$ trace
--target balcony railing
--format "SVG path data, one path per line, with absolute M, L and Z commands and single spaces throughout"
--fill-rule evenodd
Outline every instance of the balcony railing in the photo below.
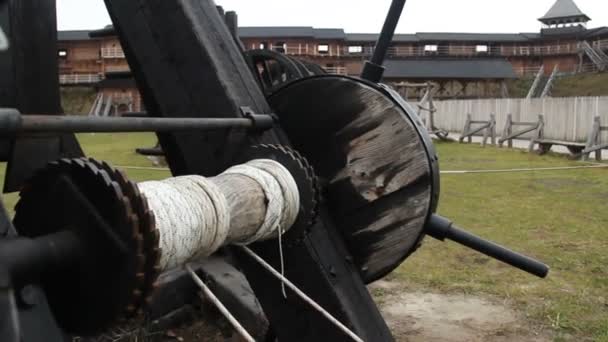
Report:
M 569 70 L 563 68 L 563 67 L 559 69 L 559 74 L 562 75 L 581 73 L 590 73 L 597 72 L 598 70 L 597 66 L 591 63 L 587 64 L 584 64 L 579 67 L 574 68 Z M 532 77 L 537 75 L 541 67 L 514 67 L 513 69 L 516 75 L 523 77 Z
M 473 45 L 440 45 L 435 48 L 428 48 L 423 45 L 395 46 L 391 47 L 388 52 L 389 57 L 407 57 L 440 56 L 482 57 L 486 56 L 499 57 L 530 56 L 541 56 L 569 54 L 575 54 L 581 51 L 581 47 L 580 43 L 559 44 L 551 45 L 510 45 L 508 43 L 499 46 Z M 280 47 L 273 46 L 273 49 L 281 51 L 288 55 L 301 56 L 317 56 L 340 57 L 344 56 L 357 57 L 370 57 L 374 51 L 374 47 L 368 46 L 362 46 L 357 49 L 353 49 L 346 46 L 338 46 L 332 45 L 327 51 L 319 52 L 317 44 L 294 44 Z M 608 39 L 588 42 L 595 48 L 604 50 L 608 50 Z
M 103 78 L 98 74 L 64 74 L 59 76 L 59 80 L 60 84 L 64 85 L 75 84 L 90 84 L 99 82 Z
M 330 74 L 345 75 L 347 75 L 347 69 L 344 67 L 323 67 L 326 72 Z
M 107 48 L 103 47 L 105 48 L 101 48 L 101 57 L 105 59 L 116 58 L 125 58 L 125 56 L 124 52 L 121 47 L 113 47 Z

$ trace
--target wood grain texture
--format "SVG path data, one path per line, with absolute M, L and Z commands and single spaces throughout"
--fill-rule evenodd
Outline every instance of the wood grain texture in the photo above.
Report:
M 223 20 L 211 0 L 105 0 L 108 9 L 148 111 L 152 116 L 183 117 L 209 117 L 210 113 L 231 117 L 241 117 L 240 107 L 247 106 L 259 114 L 270 113 L 270 107 Z M 285 240 L 286 276 L 325 308 L 367 341 L 392 341 L 390 332 L 359 275 L 350 262 L 344 243 L 336 229 L 322 215 L 315 227 L 305 227 L 311 232 L 290 244 Z M 174 175 L 194 174 L 213 176 L 226 169 L 237 155 L 253 144 L 267 143 L 289 145 L 289 141 L 278 127 L 261 136 L 247 135 L 243 132 L 223 131 L 211 134 L 175 134 L 159 136 L 163 149 L 167 154 L 170 167 Z M 236 255 L 279 340 L 292 341 L 326 340 L 331 341 L 344 340 L 344 335 L 315 311 L 290 297 L 286 301 L 280 294 L 280 283 L 247 257 Z M 280 264 L 276 240 L 255 245 L 256 252 L 277 268 Z
M 271 103 L 296 148 L 309 159 L 326 184 L 326 196 L 332 218 L 341 231 L 363 277 L 366 281 L 372 281 L 387 274 L 403 261 L 416 247 L 421 237 L 425 221 L 430 209 L 432 176 L 429 157 L 417 131 L 403 109 L 377 90 L 361 82 L 333 76 L 309 79 L 293 84 L 271 98 Z
M 28 1 L 10 0 L 0 14 L 0 23 L 7 33 L 11 44 L 8 51 L 0 53 L 0 106 L 16 108 L 23 114 L 34 113 L 52 115 L 57 115 L 62 113 L 59 89 L 56 11 L 55 1 L 43 0 L 34 0 Z M 83 154 L 73 134 L 55 135 L 46 134 L 21 137 L 11 140 L 8 156 L 4 156 L 8 162 L 4 190 L 6 192 L 18 191 L 26 180 L 32 176 L 35 171 L 44 166 L 50 161 L 65 157 L 81 157 Z

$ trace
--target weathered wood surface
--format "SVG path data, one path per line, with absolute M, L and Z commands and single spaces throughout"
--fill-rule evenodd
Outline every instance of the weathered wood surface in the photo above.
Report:
M 436 108 L 435 121 L 436 127 L 460 134 L 466 120 L 466 116 L 469 112 L 474 120 L 486 120 L 488 112 L 496 114 L 497 123 L 501 128 L 506 121 L 507 115 L 512 113 L 514 122 L 529 122 L 536 121 L 538 114 L 543 114 L 545 118 L 545 138 L 553 140 L 585 143 L 587 141 L 590 128 L 595 116 L 600 116 L 603 122 L 608 122 L 608 97 L 579 97 L 557 98 L 527 99 L 487 99 L 435 101 Z M 608 132 L 603 132 L 602 139 L 608 142 Z
M 241 117 L 240 108 L 247 105 L 258 113 L 270 113 L 270 108 L 235 42 L 211 0 L 131 0 L 105 0 L 107 6 L 150 116 L 162 115 L 208 117 L 209 113 L 220 113 L 226 117 Z M 350 257 L 338 232 L 326 218 L 327 214 L 324 210 L 319 222 L 296 241 L 285 241 L 286 276 L 320 304 L 367 341 L 389 341 L 393 338 L 357 271 L 348 261 Z M 319 314 L 292 296 L 285 300 L 281 295 L 280 283 L 245 256 L 239 255 L 238 259 L 278 338 L 287 341 L 342 340 L 346 337 Z M 197 174 L 212 176 L 224 170 L 243 149 L 253 143 L 290 144 L 279 130 L 273 130 L 260 139 L 248 137 L 242 132 L 220 132 L 213 134 L 182 134 L 160 135 L 160 140 L 174 174 Z M 276 268 L 280 262 L 276 240 L 255 246 L 256 251 Z
M 467 113 L 467 119 L 460 138 L 458 139 L 461 144 L 466 138 L 468 141 L 468 143 L 472 143 L 472 137 L 477 134 L 483 131 L 483 135 L 482 146 L 485 147 L 489 137 L 491 140 L 491 144 L 494 145 L 496 144 L 496 119 L 494 114 L 490 114 L 490 119 L 487 121 L 476 120 L 472 120 L 471 115 Z M 482 126 L 473 127 L 473 125 L 480 125 Z
M 602 131 L 608 131 L 608 126 L 601 126 L 601 116 L 596 116 L 593 121 L 588 138 L 583 151 L 582 152 L 582 157 L 584 161 L 588 160 L 591 153 L 595 152 L 595 157 L 596 161 L 602 161 L 602 149 L 608 149 L 608 144 L 602 144 Z
M 22 1 L 10 0 L 0 14 L 0 24 L 8 35 L 11 45 L 8 51 L 0 53 L 0 106 L 16 108 L 23 113 L 33 113 L 55 115 L 62 113 L 59 90 L 55 1 L 43 0 Z M 10 192 L 19 190 L 24 181 L 31 177 L 34 171 L 46 165 L 47 162 L 64 157 L 79 157 L 83 155 L 73 135 L 67 134 L 59 136 L 46 134 L 19 138 L 11 141 L 8 156 L 3 156 L 8 162 L 4 191 Z
M 327 198 L 335 224 L 339 227 L 362 275 L 369 282 L 385 275 L 401 263 L 417 246 L 420 241 L 426 218 L 429 213 L 431 202 L 431 169 L 428 155 L 417 131 L 402 109 L 380 92 L 365 84 L 342 78 L 329 76 L 305 80 L 291 85 L 274 96 L 270 100 L 293 144 L 312 163 L 320 177 L 327 183 Z

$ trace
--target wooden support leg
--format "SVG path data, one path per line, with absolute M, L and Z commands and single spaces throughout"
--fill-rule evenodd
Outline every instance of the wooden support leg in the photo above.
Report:
M 470 131 L 471 125 L 471 115 L 469 114 L 467 114 L 467 118 L 463 129 L 461 137 L 459 138 L 459 142 L 462 143 L 467 136 Z M 469 138 L 470 140 L 470 137 Z
M 56 5 L 54 0 L 38 0 L 24 1 L 10 0 L 5 6 L 1 6 L 0 22 L 10 41 L 10 49 L 0 54 L 0 107 L 10 107 L 18 109 L 22 113 L 33 113 L 55 115 L 62 113 L 59 84 L 56 32 Z M 73 134 L 57 135 L 46 134 L 28 137 L 20 137 L 10 141 L 10 150 L 4 186 L 4 192 L 19 191 L 23 183 L 32 176 L 35 171 L 49 162 L 64 157 L 79 157 L 83 154 Z M 24 157 L 23 151 L 27 151 L 27 158 Z

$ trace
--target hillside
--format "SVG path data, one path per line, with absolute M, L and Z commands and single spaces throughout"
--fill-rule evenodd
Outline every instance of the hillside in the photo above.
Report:
M 88 114 L 96 98 L 97 93 L 96 93 L 95 89 L 87 87 L 61 87 L 61 95 L 62 105 L 65 113 L 72 114 L 79 114 L 84 115 Z
M 597 96 L 608 96 L 608 73 L 594 73 L 560 77 L 556 81 L 551 92 L 551 97 Z M 508 81 L 507 84 L 510 96 L 514 98 L 521 98 L 526 97 L 529 90 L 534 80 L 533 78 L 526 78 Z
M 552 96 L 555 97 L 589 96 L 608 96 L 608 72 L 602 73 L 584 74 L 560 78 L 557 81 L 552 91 Z

